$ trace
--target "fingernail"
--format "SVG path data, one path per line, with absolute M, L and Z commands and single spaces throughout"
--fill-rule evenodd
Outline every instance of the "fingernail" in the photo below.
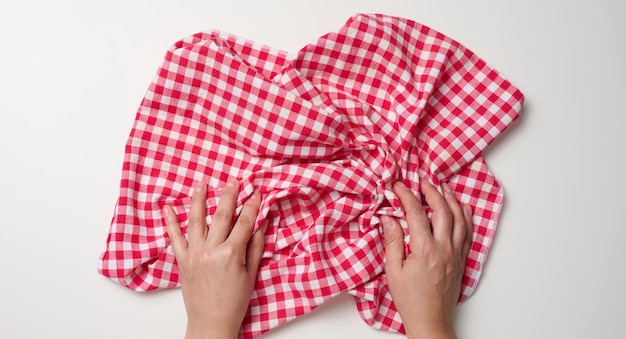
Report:
M 390 217 L 386 215 L 383 215 L 380 217 L 384 230 L 390 230 L 392 227 L 391 221 Z
M 402 188 L 406 187 L 406 185 L 401 181 L 397 181 L 393 184 L 396 185 Z
M 166 205 L 163 209 L 163 214 L 165 218 L 168 218 L 169 216 L 169 210 Z
M 226 188 L 227 187 L 231 188 L 236 186 L 238 182 L 238 180 L 234 178 L 230 178 L 230 180 L 229 178 L 226 184 Z
M 254 189 L 253 193 L 251 197 L 253 199 L 259 199 L 260 197 L 260 193 L 258 189 Z
M 451 193 L 452 191 L 450 187 L 447 182 L 445 182 L 441 184 L 442 187 L 445 192 Z
M 204 187 L 204 183 L 201 181 L 196 181 L 193 186 L 194 191 L 202 191 L 202 190 Z

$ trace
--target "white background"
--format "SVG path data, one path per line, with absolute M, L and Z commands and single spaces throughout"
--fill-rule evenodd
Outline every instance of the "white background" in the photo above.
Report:
M 626 150 L 626 109 L 626 3 L 618 0 L 438 1 L 155 1 L 29 1 L 3 2 L 0 6 L 0 303 L 0 338 L 183 338 L 186 318 L 179 290 L 142 294 L 131 292 L 96 274 L 96 260 L 104 245 L 117 194 L 125 143 L 137 108 L 167 48 L 178 39 L 202 30 L 217 28 L 293 52 L 319 36 L 341 26 L 349 16 L 358 12 L 378 12 L 407 17 L 429 26 L 461 42 L 492 65 L 523 91 L 527 99 L 522 118 L 485 153 L 493 172 L 503 181 L 507 201 L 482 279 L 474 296 L 457 310 L 457 327 L 461 338 L 626 338 L 624 304 L 626 300 Z M 269 338 L 400 338 L 368 328 L 359 318 L 350 297 L 344 295 L 265 337 Z

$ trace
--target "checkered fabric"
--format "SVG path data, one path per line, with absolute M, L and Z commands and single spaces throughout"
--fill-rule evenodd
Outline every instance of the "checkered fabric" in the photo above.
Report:
M 100 273 L 137 292 L 180 286 L 180 277 L 161 212 L 165 203 L 173 206 L 185 231 L 193 181 L 202 179 L 208 184 L 207 221 L 209 225 L 221 191 L 230 176 L 242 181 L 237 211 L 257 186 L 264 196 L 256 227 L 268 220 L 265 252 L 240 338 L 252 338 L 307 312 L 342 292 L 354 294 L 361 317 L 374 328 L 404 332 L 388 290 L 384 270 L 384 252 L 380 215 L 397 216 L 406 230 L 401 204 L 391 189 L 393 181 L 401 180 L 418 193 L 421 176 L 436 184 L 447 180 L 460 201 L 471 204 L 474 212 L 474 235 L 463 282 L 461 302 L 474 292 L 494 234 L 503 196 L 501 186 L 480 156 L 482 150 L 518 117 L 524 100 L 520 91 L 465 47 L 438 32 L 410 20 L 380 15 L 356 15 L 337 31 L 328 34 L 293 55 L 219 31 L 199 32 L 172 45 L 138 110 L 135 123 L 127 143 L 119 197 L 106 246 L 97 266 Z

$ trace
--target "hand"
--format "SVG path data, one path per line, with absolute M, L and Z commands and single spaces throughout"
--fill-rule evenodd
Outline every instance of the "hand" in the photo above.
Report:
M 410 189 L 400 182 L 396 182 L 393 187 L 402 204 L 406 216 L 410 238 L 410 254 L 405 256 L 403 230 L 396 219 L 389 217 L 383 217 L 386 260 L 386 273 L 390 292 L 409 338 L 456 338 L 452 320 L 455 306 L 459 299 L 461 284 L 472 236 L 472 214 L 470 206 L 465 204 L 461 207 L 447 184 L 443 184 L 443 197 L 435 187 L 424 179 L 420 186 L 427 203 L 432 208 L 432 227 L 420 202 Z
M 183 235 L 174 210 L 169 206 L 165 206 L 164 210 L 167 226 L 167 230 L 177 261 L 182 280 L 182 292 L 188 318 L 186 338 L 236 338 L 247 310 L 256 279 L 257 272 L 264 248 L 264 231 L 252 233 L 261 201 L 259 190 L 255 190 L 251 197 L 246 201 L 239 216 L 233 226 L 233 219 L 240 182 L 230 179 L 222 193 L 210 229 L 207 229 L 205 214 L 206 208 L 206 185 L 202 182 L 195 183 L 190 210 L 188 228 L 188 242 Z

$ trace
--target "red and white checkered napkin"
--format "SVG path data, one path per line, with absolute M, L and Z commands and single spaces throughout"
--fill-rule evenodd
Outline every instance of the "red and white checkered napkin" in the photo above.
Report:
M 208 182 L 207 221 L 209 225 L 221 191 L 229 176 L 242 180 L 239 208 L 257 186 L 264 196 L 256 227 L 269 220 L 264 257 L 240 338 L 253 338 L 308 311 L 344 291 L 355 296 L 362 319 L 378 329 L 404 331 L 385 283 L 383 242 L 379 215 L 403 216 L 401 205 L 391 189 L 393 181 L 402 180 L 417 193 L 421 176 L 434 182 L 449 181 L 459 200 L 471 204 L 474 212 L 474 237 L 464 278 L 461 301 L 470 296 L 476 287 L 495 229 L 503 197 L 500 185 L 480 156 L 482 150 L 513 121 L 519 117 L 524 95 L 488 65 L 457 42 L 429 28 L 409 20 L 381 15 L 356 15 L 337 31 L 329 33 L 291 58 L 284 52 L 219 31 L 203 32 L 184 39 L 172 46 L 139 108 L 126 148 L 121 188 L 106 247 L 99 260 L 98 272 L 135 291 L 179 287 L 179 274 L 160 210 L 167 203 L 174 207 L 182 224 L 186 227 L 192 183 L 197 180 Z

